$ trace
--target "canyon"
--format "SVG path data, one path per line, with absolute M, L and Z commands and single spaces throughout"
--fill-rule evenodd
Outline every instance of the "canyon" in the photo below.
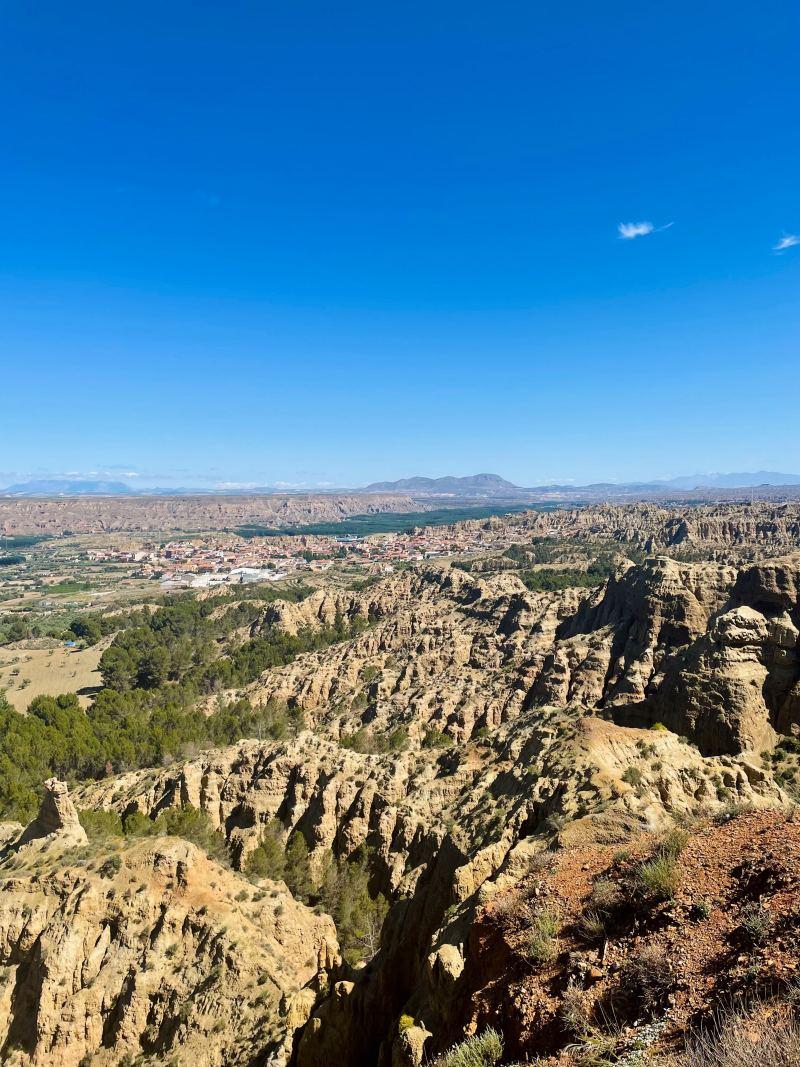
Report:
M 283 737 L 248 737 L 143 768 L 113 767 L 70 788 L 75 809 L 158 826 L 170 812 L 200 812 L 226 849 L 225 863 L 177 836 L 81 840 L 76 816 L 50 833 L 4 828 L 0 932 L 3 1050 L 12 1064 L 162 1062 L 189 1055 L 199 1064 L 418 1067 L 491 1025 L 504 1035 L 509 1056 L 588 1065 L 564 1004 L 581 1001 L 588 1018 L 610 996 L 619 1014 L 615 1062 L 623 1063 L 623 1043 L 647 1038 L 654 1058 L 673 1055 L 695 1020 L 714 1010 L 728 982 L 788 983 L 796 929 L 790 888 L 800 876 L 795 820 L 800 722 L 800 517 L 794 504 L 688 509 L 636 505 L 480 519 L 488 547 L 484 567 L 429 560 L 354 585 L 323 583 L 299 599 L 271 599 L 236 639 L 342 633 L 244 682 L 201 698 L 206 713 L 238 704 L 289 709 L 298 727 Z M 285 846 L 301 836 L 312 884 L 321 884 L 331 859 L 366 863 L 371 893 L 389 905 L 378 942 L 362 960 L 348 961 L 313 890 L 296 900 L 285 883 L 253 872 L 252 856 L 276 832 Z M 651 1004 L 628 1007 L 622 983 L 639 951 L 661 951 L 707 907 L 717 925 L 726 907 L 730 930 L 710 936 Z M 532 588 L 490 548 L 500 525 L 523 550 L 547 540 L 560 563 L 611 552 L 610 575 L 594 587 Z M 754 947 L 743 964 L 719 951 L 749 915 L 732 870 L 750 862 L 776 869 L 746 883 L 748 898 L 783 924 L 773 953 Z M 667 897 L 636 897 L 637 878 L 675 833 L 684 836 L 671 861 L 682 880 Z M 593 941 L 578 934 L 600 882 L 616 886 L 615 918 Z M 551 951 L 524 955 L 545 914 L 559 917 Z M 53 806 L 63 787 L 48 781 L 43 804 Z M 720 889 L 700 873 L 717 863 Z M 770 843 L 766 852 L 750 847 L 756 832 Z M 701 978 L 712 957 L 714 981 Z

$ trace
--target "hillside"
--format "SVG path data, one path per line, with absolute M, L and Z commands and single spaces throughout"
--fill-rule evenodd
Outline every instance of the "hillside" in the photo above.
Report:
M 7 812 L 47 773 L 72 774 L 75 804 L 89 830 L 108 819 L 107 834 L 91 838 L 91 855 L 30 862 L 24 847 L 5 853 L 2 872 L 14 901 L 1 961 L 40 1019 L 37 1030 L 24 1030 L 12 999 L 5 1040 L 19 1043 L 18 1064 L 75 1063 L 94 1048 L 101 1064 L 128 1052 L 154 1063 L 177 1047 L 192 1048 L 195 1062 L 419 1067 L 470 1036 L 498 1031 L 505 1045 L 502 1063 L 597 1064 L 673 1064 L 702 1023 L 740 994 L 742 1008 L 779 1016 L 791 1030 L 800 852 L 793 806 L 800 793 L 800 548 L 794 510 L 709 509 L 701 515 L 642 507 L 485 519 L 486 557 L 424 563 L 352 585 L 327 583 L 292 599 L 239 605 L 213 596 L 122 620 L 100 664 L 108 688 L 89 705 L 34 703 L 27 719 L 5 712 L 4 736 L 36 737 L 38 764 L 17 741 L 16 764 L 30 775 L 4 794 Z M 97 888 L 110 879 L 98 929 L 69 941 L 70 955 L 41 969 L 37 945 L 67 941 L 59 917 L 86 880 Z M 197 931 L 191 885 L 218 885 L 205 920 L 240 909 L 226 935 L 240 946 L 196 953 L 210 935 Z M 295 950 L 273 933 L 275 894 L 327 948 L 298 970 Z M 64 1052 L 63 1003 L 52 991 L 62 979 L 73 993 L 67 1028 L 80 1026 L 80 1056 Z M 194 1007 L 183 1016 L 139 973 L 153 968 Z M 493 554 L 490 536 L 498 523 L 511 523 L 520 540 L 512 554 Z M 263 1010 L 253 981 L 280 967 L 282 990 Z M 230 972 L 210 999 L 205 990 L 222 959 Z M 28 935 L 18 923 L 25 899 L 38 902 Z M 146 932 L 145 956 L 133 954 L 127 929 Z M 188 834 L 193 852 L 177 854 L 174 834 Z M 167 884 L 170 918 L 156 919 Z M 136 975 L 135 987 L 119 983 L 120 967 Z M 282 962 L 255 963 L 263 950 Z
M 124 531 L 188 531 L 230 529 L 246 525 L 257 525 L 274 528 L 324 521 L 334 521 L 354 515 L 424 510 L 424 506 L 403 494 L 332 495 L 211 496 L 207 495 L 174 497 L 126 495 L 122 496 L 58 496 L 50 498 L 26 497 L 0 497 L 0 531 L 4 534 L 35 534 L 88 533 Z

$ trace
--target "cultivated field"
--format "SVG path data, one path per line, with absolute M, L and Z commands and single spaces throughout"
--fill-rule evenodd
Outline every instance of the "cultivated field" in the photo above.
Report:
M 78 692 L 83 705 L 88 705 L 90 693 L 81 691 L 91 690 L 101 685 L 101 677 L 97 668 L 102 652 L 109 642 L 109 638 L 88 649 L 71 649 L 56 641 L 21 642 L 0 648 L 0 689 L 5 689 L 8 701 L 18 710 L 24 710 L 35 696 L 46 694 L 55 695 L 66 692 Z

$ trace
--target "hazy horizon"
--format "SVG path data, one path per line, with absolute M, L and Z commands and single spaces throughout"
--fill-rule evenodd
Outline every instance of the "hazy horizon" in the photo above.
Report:
M 401 475 L 395 478 L 375 478 L 365 482 L 348 482 L 337 485 L 322 483 L 291 483 L 279 480 L 272 482 L 229 479 L 221 480 L 199 480 L 173 478 L 167 475 L 160 479 L 148 479 L 143 475 L 105 470 L 84 472 L 52 472 L 42 471 L 10 477 L 13 472 L 0 473 L 0 493 L 17 485 L 35 484 L 39 482 L 57 482 L 81 484 L 106 483 L 125 486 L 134 492 L 145 493 L 149 490 L 191 489 L 222 492 L 228 490 L 233 493 L 261 488 L 277 491 L 298 492 L 362 490 L 372 484 L 388 483 L 417 478 L 468 478 L 480 473 L 488 473 L 505 479 L 520 489 L 561 485 L 580 487 L 595 484 L 623 485 L 670 483 L 674 481 L 686 482 L 688 487 L 703 486 L 702 478 L 709 478 L 709 487 L 719 480 L 720 487 L 744 487 L 761 484 L 793 484 L 800 479 L 800 475 L 790 471 L 779 472 L 772 470 L 741 472 L 717 471 L 678 473 L 665 477 L 645 477 L 623 482 L 602 478 L 586 483 L 571 479 L 560 482 L 528 480 L 517 482 L 496 471 L 459 473 L 419 472 Z M 737 475 L 742 476 L 741 482 L 724 481 Z M 757 475 L 765 475 L 764 483 L 752 479 Z M 778 474 L 785 475 L 786 482 L 779 481 Z

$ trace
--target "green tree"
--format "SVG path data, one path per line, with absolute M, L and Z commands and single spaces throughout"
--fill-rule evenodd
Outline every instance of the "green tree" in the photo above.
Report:
M 286 874 L 287 858 L 282 839 L 282 827 L 278 820 L 272 820 L 265 829 L 261 837 L 258 847 L 249 854 L 244 866 L 244 871 L 249 877 L 256 878 L 266 877 L 276 881 L 283 880 Z
M 125 692 L 132 688 L 136 680 L 137 666 L 127 649 L 112 644 L 101 656 L 99 666 L 105 687 L 121 692 Z
M 87 645 L 94 645 L 102 638 L 102 631 L 100 623 L 96 617 L 91 615 L 86 615 L 74 619 L 70 624 L 69 630 L 78 638 L 85 641 Z
M 344 956 L 352 964 L 371 957 L 379 950 L 381 930 L 390 905 L 380 892 L 373 897 L 369 890 L 369 873 L 366 854 L 362 854 L 349 861 L 328 859 L 324 866 L 318 893 L 320 904 L 333 917 Z
M 143 689 L 154 689 L 164 684 L 169 676 L 170 668 L 170 654 L 164 646 L 157 645 L 143 655 L 138 664 L 137 683 Z
M 286 863 L 284 879 L 292 894 L 298 899 L 307 903 L 311 896 L 313 888 L 309 857 L 309 851 L 304 835 L 296 830 L 289 839 L 286 849 Z

